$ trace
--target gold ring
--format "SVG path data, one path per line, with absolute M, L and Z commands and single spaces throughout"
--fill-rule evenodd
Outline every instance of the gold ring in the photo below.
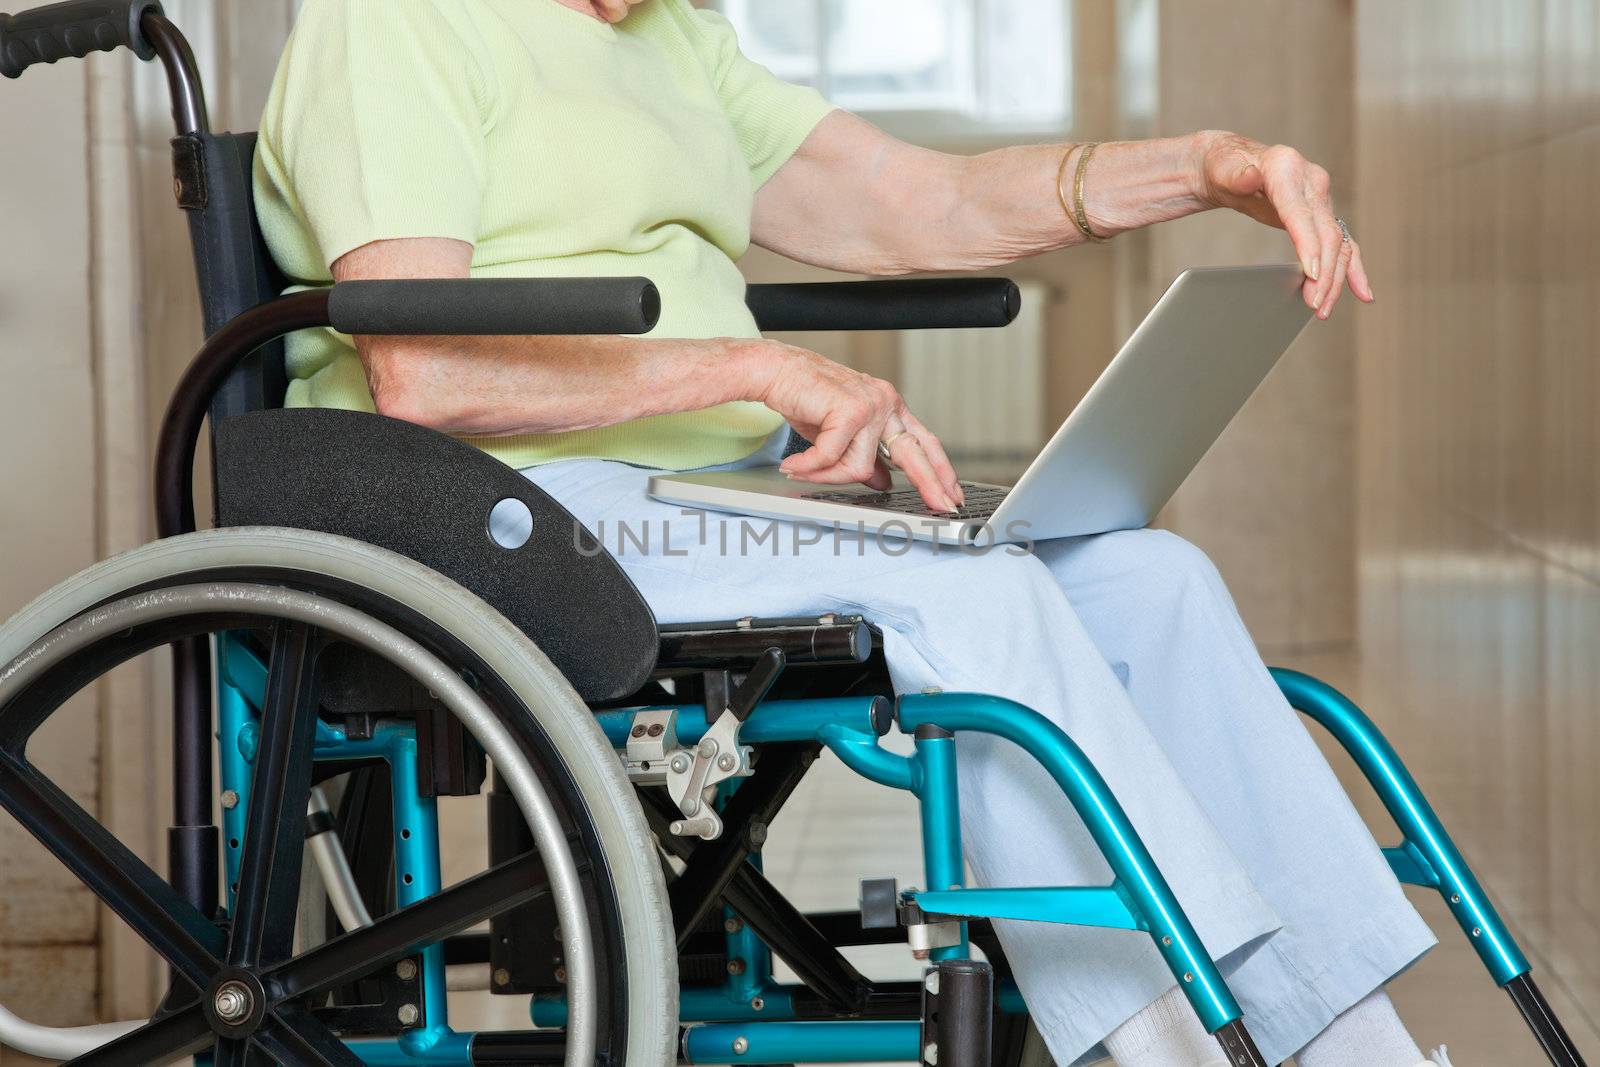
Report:
M 901 429 L 883 438 L 878 445 L 878 454 L 886 464 L 892 464 L 892 446 L 895 441 L 908 434 L 909 430 Z

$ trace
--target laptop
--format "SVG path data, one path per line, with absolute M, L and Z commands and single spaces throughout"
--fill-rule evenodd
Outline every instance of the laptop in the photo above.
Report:
M 655 499 L 691 507 L 960 545 L 1018 543 L 1143 527 L 1152 521 L 1308 323 L 1313 313 L 1301 297 L 1302 273 L 1296 265 L 1187 269 L 1171 284 L 1092 387 L 1013 487 L 962 482 L 966 504 L 955 514 L 931 511 L 900 472 L 889 491 L 788 480 L 774 465 L 703 473 L 661 474 L 650 479 L 647 492 Z

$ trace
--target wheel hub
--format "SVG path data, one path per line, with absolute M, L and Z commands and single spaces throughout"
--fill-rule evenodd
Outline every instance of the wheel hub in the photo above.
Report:
M 252 1013 L 254 1004 L 250 990 L 242 983 L 235 981 L 226 982 L 217 991 L 213 1000 L 213 1006 L 217 1016 L 225 1022 L 236 1025 L 247 1019 Z
M 202 1002 L 213 1030 L 221 1035 L 234 1038 L 247 1037 L 258 1029 L 266 1017 L 270 1005 L 265 989 L 256 975 L 246 968 L 231 968 L 213 980 Z

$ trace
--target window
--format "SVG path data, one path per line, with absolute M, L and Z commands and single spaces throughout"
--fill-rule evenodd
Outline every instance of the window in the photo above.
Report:
M 737 28 L 744 53 L 786 80 L 812 85 L 842 107 L 871 115 L 900 134 L 979 136 L 995 134 L 1064 134 L 1070 123 L 1070 0 L 720 0 L 715 4 Z

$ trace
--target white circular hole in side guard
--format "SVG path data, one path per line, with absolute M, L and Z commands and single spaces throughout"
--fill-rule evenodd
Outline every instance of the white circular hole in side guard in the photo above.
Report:
M 520 549 L 531 539 L 534 521 L 531 511 L 525 503 L 514 498 L 504 498 L 497 502 L 489 512 L 487 530 L 490 539 L 499 546 L 508 550 Z

